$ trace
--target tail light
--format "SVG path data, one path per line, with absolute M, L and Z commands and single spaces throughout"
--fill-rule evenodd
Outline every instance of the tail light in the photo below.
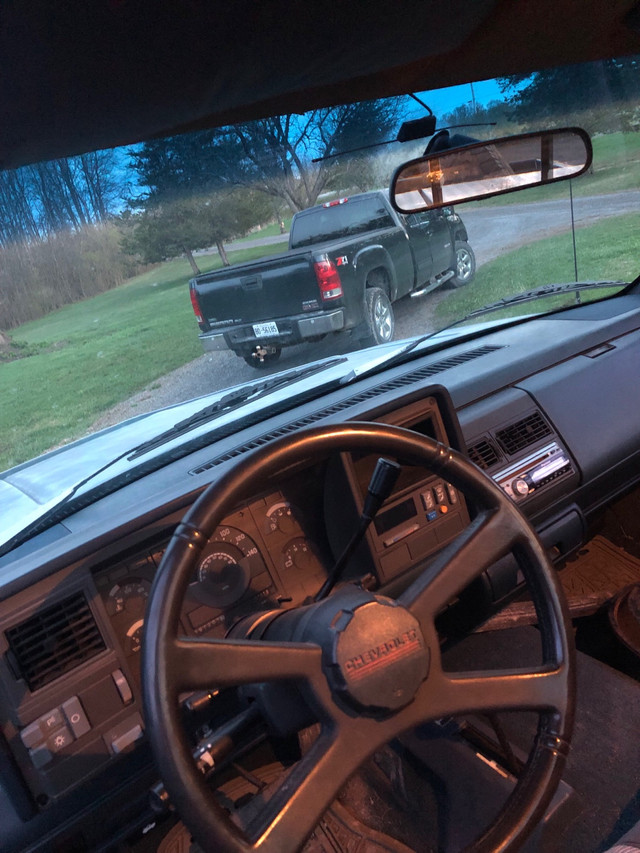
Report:
M 191 302 L 196 319 L 199 324 L 201 324 L 204 322 L 201 310 L 198 299 L 198 295 L 196 291 L 194 283 L 190 283 L 189 290 L 190 288 L 190 294 Z
M 343 297 L 343 289 L 338 271 L 333 261 L 329 259 L 327 255 L 323 255 L 314 262 L 314 268 L 321 295 L 322 301 L 329 301 Z
M 323 206 L 324 208 L 328 208 L 344 204 L 350 199 L 346 198 L 342 198 L 328 202 L 324 203 Z

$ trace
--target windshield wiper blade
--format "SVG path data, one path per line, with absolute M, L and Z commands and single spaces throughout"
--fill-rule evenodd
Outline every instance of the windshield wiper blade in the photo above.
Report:
M 303 366 L 249 385 L 240 387 L 225 394 L 221 398 L 185 419 L 176 423 L 166 431 L 131 450 L 128 458 L 132 460 L 169 441 L 215 419 L 219 416 L 263 397 L 302 378 L 308 377 L 345 362 L 347 358 L 342 356 Z
M 619 287 L 625 287 L 627 283 L 620 280 L 606 280 L 604 281 L 591 281 L 548 284 L 516 294 L 509 296 L 469 312 L 460 322 L 498 310 L 508 306 L 535 300 L 557 294 L 574 292 L 578 293 L 582 291 L 600 288 Z

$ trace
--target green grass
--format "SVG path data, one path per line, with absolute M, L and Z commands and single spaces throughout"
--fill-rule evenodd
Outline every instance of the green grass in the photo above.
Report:
M 14 329 L 11 334 L 20 355 L 33 354 L 0 364 L 0 470 L 30 458 L 57 444 L 84 435 L 100 414 L 170 371 L 201 355 L 202 350 L 186 284 L 192 273 L 185 259 L 168 262 L 104 294 L 63 308 L 41 319 Z M 229 252 L 231 263 L 240 263 L 279 251 L 281 246 Z M 218 255 L 197 257 L 203 272 L 220 267 Z
M 229 245 L 240 246 L 243 242 L 265 237 L 277 236 L 281 234 L 280 228 L 277 223 L 273 223 L 258 229 L 245 237 L 235 241 Z M 283 218 L 287 235 L 291 227 L 292 216 Z
M 506 296 L 517 293 L 548 283 L 573 282 L 575 278 L 571 234 L 566 233 L 532 243 L 484 265 L 478 270 L 473 283 L 452 293 L 436 307 L 435 317 L 439 327 L 467 313 Z M 632 281 L 640 272 L 640 214 L 628 214 L 610 218 L 598 224 L 578 229 L 576 235 L 579 280 L 613 280 Z M 568 294 L 521 305 L 492 316 L 515 316 L 531 311 L 544 311 L 574 303 L 574 294 Z M 604 296 L 608 291 L 601 290 L 582 294 L 583 301 Z

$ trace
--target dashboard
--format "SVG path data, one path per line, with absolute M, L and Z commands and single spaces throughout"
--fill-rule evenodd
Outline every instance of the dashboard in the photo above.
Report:
M 233 435 L 82 509 L 52 532 L 46 532 L 0 560 L 0 806 L 5 834 L 0 849 L 63 849 L 69 832 L 97 850 L 112 829 L 95 821 L 96 803 L 113 806 L 112 796 L 130 796 L 130 787 L 155 780 L 145 736 L 140 684 L 140 665 L 146 601 L 175 525 L 198 495 L 249 448 L 301 423 L 336 423 L 347 419 L 372 420 L 403 426 L 464 451 L 526 512 L 545 544 L 559 561 L 577 549 L 587 539 L 590 520 L 609 502 L 640 482 L 640 395 L 629 394 L 640 359 L 640 297 L 631 295 L 491 332 L 479 339 L 464 341 L 282 415 Z M 312 460 L 301 470 L 283 472 L 276 482 L 256 483 L 255 494 L 225 518 L 203 552 L 182 605 L 181 628 L 185 636 L 221 637 L 242 617 L 263 610 L 301 606 L 318 591 L 355 529 L 376 457 L 344 453 L 336 458 Z M 351 561 L 343 579 L 394 595 L 467 526 L 475 510 L 451 484 L 425 470 L 403 466 L 401 476 Z M 479 606 L 495 607 L 519 585 L 517 565 L 508 559 L 487 572 L 474 594 Z M 141 803 L 125 821 L 128 832 L 139 832 L 154 819 Z

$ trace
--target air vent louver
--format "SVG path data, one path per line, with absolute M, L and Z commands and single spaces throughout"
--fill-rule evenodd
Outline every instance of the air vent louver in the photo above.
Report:
M 513 455 L 523 449 L 530 446 L 551 433 L 551 429 L 540 413 L 536 411 L 524 418 L 497 432 L 496 438 L 506 453 Z
M 480 357 L 495 352 L 503 347 L 492 345 L 485 345 L 480 347 L 446 358 L 393 379 L 357 394 L 345 400 L 320 410 L 236 448 L 193 469 L 188 473 L 196 475 L 269 442 L 279 437 L 315 423 L 325 418 L 349 409 L 353 406 L 379 396 L 384 393 L 405 387 Z
M 40 688 L 104 650 L 105 644 L 84 594 L 79 593 L 42 611 L 6 631 L 6 635 L 13 658 L 18 670 L 18 675 L 26 681 L 31 692 Z
M 499 461 L 500 456 L 496 448 L 487 439 L 482 439 L 467 448 L 470 459 L 478 466 L 484 470 L 486 470 L 491 467 Z

